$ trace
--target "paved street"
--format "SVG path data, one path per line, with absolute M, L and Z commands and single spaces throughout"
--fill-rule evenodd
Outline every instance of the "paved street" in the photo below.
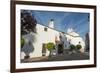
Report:
M 53 56 L 50 57 L 46 56 L 42 57 L 32 58 L 24 60 L 21 61 L 25 63 L 28 62 L 38 62 L 51 61 L 63 61 L 76 60 L 84 60 L 89 59 L 89 55 L 86 53 L 75 53 L 71 54 L 65 54 Z
M 78 54 L 73 54 L 67 55 L 69 54 L 64 55 L 60 55 L 49 58 L 48 57 L 48 61 L 59 61 L 68 60 L 66 61 L 71 60 L 82 60 L 89 59 L 89 56 L 84 54 L 76 53 Z

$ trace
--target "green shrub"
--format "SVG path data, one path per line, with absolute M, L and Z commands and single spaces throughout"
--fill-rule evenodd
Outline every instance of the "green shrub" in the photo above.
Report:
M 76 46 L 72 44 L 72 45 L 69 46 L 70 50 L 71 51 L 72 51 L 77 48 L 76 47 Z
M 83 47 L 82 46 L 78 44 L 79 45 L 76 45 L 77 50 L 79 50 Z
M 50 42 L 46 44 L 46 47 L 49 51 L 55 49 L 55 47 L 54 43 Z
M 50 42 L 46 44 L 46 48 L 50 51 L 49 56 L 50 58 L 51 56 L 51 51 L 55 49 L 55 47 L 54 43 Z

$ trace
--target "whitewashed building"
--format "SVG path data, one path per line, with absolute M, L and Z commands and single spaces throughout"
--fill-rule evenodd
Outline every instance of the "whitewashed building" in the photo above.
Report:
M 80 41 L 80 43 L 82 46 L 83 47 L 79 50 L 82 52 L 84 52 L 84 48 L 85 44 L 82 38 L 78 36 L 80 35 L 78 34 L 77 33 L 73 31 L 69 32 L 65 32 L 68 34 L 66 34 L 63 32 L 58 31 L 54 29 L 54 20 L 51 20 L 48 25 L 48 27 L 40 24 L 37 24 L 36 27 L 37 33 L 30 33 L 29 35 L 33 35 L 35 37 L 35 41 L 33 42 L 32 42 L 34 47 L 34 51 L 30 53 L 30 57 L 32 58 L 35 57 L 39 57 L 43 56 L 43 52 L 47 54 L 44 55 L 47 56 L 49 55 L 49 51 L 45 48 L 44 47 L 46 43 L 53 42 L 56 46 L 56 51 L 55 49 L 56 54 L 62 53 L 59 51 L 62 47 L 64 49 L 68 49 L 69 45 L 72 44 L 77 45 Z M 26 40 L 25 41 L 29 42 L 27 41 L 32 41 L 32 39 L 29 39 L 29 36 L 27 38 L 27 35 L 22 37 Z M 21 57 L 23 60 L 24 56 L 23 58 L 24 55 L 22 53 Z

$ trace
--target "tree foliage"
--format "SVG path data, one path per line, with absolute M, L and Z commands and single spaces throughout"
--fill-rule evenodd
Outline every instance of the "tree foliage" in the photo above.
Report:
M 82 46 L 78 44 L 77 46 L 76 44 L 76 47 L 79 51 L 82 47 Z
M 76 49 L 76 46 L 72 44 L 69 46 L 70 50 L 71 51 L 72 51 Z
M 25 42 L 25 41 L 22 37 L 21 39 L 21 48 L 24 46 Z
M 36 34 L 36 26 L 37 22 L 33 15 L 31 14 L 33 13 L 23 10 L 21 12 L 21 33 L 22 35 L 27 34 L 31 32 L 35 32 Z
M 55 47 L 54 43 L 50 42 L 46 44 L 46 48 L 50 51 L 49 55 L 51 58 L 51 54 L 52 52 L 51 51 L 56 48 Z
M 46 44 L 46 48 L 50 51 L 54 49 L 55 49 L 55 47 L 54 43 L 50 42 Z

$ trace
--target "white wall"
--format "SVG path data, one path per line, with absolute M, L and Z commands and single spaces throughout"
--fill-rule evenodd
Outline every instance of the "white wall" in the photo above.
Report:
M 79 41 L 82 46 L 83 47 L 79 50 L 82 52 L 85 52 L 85 44 L 84 40 L 80 37 L 74 37 L 67 35 L 66 36 L 69 41 L 70 39 L 70 43 L 75 45 L 79 44 Z M 71 35 L 77 36 L 78 34 L 78 36 L 80 35 L 75 32 L 71 33 L 72 34 L 68 33 Z
M 10 4 L 9 0 L 0 0 L 0 26 L 1 24 L 0 29 L 0 73 L 11 73 L 9 72 L 10 66 Z M 61 73 L 61 72 L 64 73 L 99 73 L 100 71 L 100 46 L 99 48 L 100 41 L 99 41 L 100 39 L 100 38 L 99 38 L 98 38 L 97 43 L 98 43 L 97 46 L 98 44 L 97 49 L 98 47 L 97 55 L 98 55 L 97 59 L 98 57 L 97 62 L 98 60 L 97 64 L 97 68 L 91 68 L 77 69 L 61 70 L 47 71 L 35 72 L 33 73 Z M 33 0 L 35 1 L 39 1 L 54 2 L 69 3 L 84 4 L 91 4 L 99 6 L 96 8 L 98 9 L 97 12 L 98 13 L 97 18 L 97 24 L 98 24 L 97 26 L 98 36 L 99 37 L 100 37 L 100 33 L 99 34 L 100 30 L 100 0 Z M 32 73 L 34 72 L 30 72 L 31 73 Z

